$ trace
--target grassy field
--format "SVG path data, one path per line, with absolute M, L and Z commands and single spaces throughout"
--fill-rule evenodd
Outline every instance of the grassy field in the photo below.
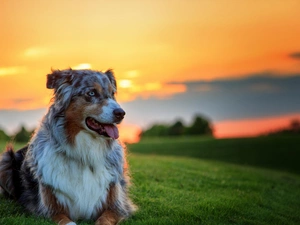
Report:
M 121 224 L 127 225 L 134 224 L 166 224 L 217 224 L 248 224 L 259 225 L 299 224 L 300 220 L 300 137 L 266 137 L 262 138 L 217 140 L 196 137 L 192 138 L 145 140 L 137 144 L 128 146 L 131 169 L 134 184 L 131 189 L 132 197 L 140 209 L 133 217 Z M 0 197 L 0 224 L 53 224 L 51 221 L 34 217 L 26 213 L 14 203 Z M 93 224 L 88 222 L 80 222 L 81 225 Z
M 267 168 L 300 174 L 300 136 L 284 136 L 278 137 L 272 137 L 247 138 L 233 139 L 219 139 L 192 137 L 194 138 L 164 139 L 155 139 L 145 140 L 129 147 L 132 153 L 163 155 L 167 156 L 188 157 L 225 162 L 232 164 L 245 165 L 256 167 Z

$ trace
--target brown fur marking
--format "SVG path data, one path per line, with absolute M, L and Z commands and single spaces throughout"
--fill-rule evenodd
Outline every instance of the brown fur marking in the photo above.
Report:
M 72 102 L 70 104 L 66 111 L 65 118 L 66 116 L 66 122 L 65 126 L 66 132 L 68 135 L 68 139 L 69 143 L 74 144 L 76 135 L 82 130 L 84 129 L 82 126 L 81 122 L 84 122 L 84 113 L 83 113 L 86 107 L 86 103 L 81 97 L 77 99 L 76 99 Z
M 102 215 L 98 218 L 95 224 L 96 225 L 114 225 L 118 223 L 121 219 L 116 213 L 110 210 L 105 210 Z
M 100 84 L 96 83 L 95 82 L 94 86 L 96 90 L 97 90 L 100 95 L 104 94 L 103 93 L 103 88 Z
M 44 204 L 49 207 L 52 215 L 51 216 L 52 220 L 60 225 L 64 225 L 70 222 L 72 222 L 67 215 L 69 214 L 68 210 L 60 204 L 59 204 L 50 187 L 47 187 L 43 185 L 41 185 L 42 196 L 44 201 Z
M 108 205 L 108 206 L 114 203 L 116 199 L 117 195 L 117 187 L 114 185 L 110 185 L 109 191 L 107 197 L 107 201 L 106 201 Z

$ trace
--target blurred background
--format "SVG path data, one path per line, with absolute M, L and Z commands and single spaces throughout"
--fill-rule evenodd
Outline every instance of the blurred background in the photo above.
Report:
M 11 0 L 0 2 L 0 50 L 0 137 L 33 130 L 47 111 L 52 95 L 52 91 L 46 89 L 46 76 L 52 69 L 85 69 L 106 70 L 112 67 L 118 80 L 118 100 L 127 113 L 124 121 L 120 128 L 122 140 L 128 142 L 137 142 L 141 135 L 174 135 L 207 134 L 217 138 L 238 137 L 249 137 L 292 130 L 299 132 L 300 108 L 300 1 L 294 0 L 246 1 L 223 0 L 211 1 L 129 0 L 99 1 L 94 0 L 78 1 L 57 0 L 49 1 L 29 0 L 25 1 Z M 197 131 L 198 124 L 205 124 L 203 129 Z

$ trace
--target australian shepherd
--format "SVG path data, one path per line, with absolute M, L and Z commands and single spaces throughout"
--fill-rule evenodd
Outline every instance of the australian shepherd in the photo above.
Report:
M 7 196 L 14 199 L 31 212 L 40 216 L 48 217 L 60 225 L 74 225 L 76 220 L 94 220 L 96 225 L 110 225 L 115 224 L 128 217 L 135 211 L 135 207 L 128 195 L 129 176 L 123 145 L 118 141 L 119 133 L 116 124 L 120 123 L 124 117 L 125 112 L 116 101 L 115 96 L 117 89 L 115 77 L 111 70 L 104 72 L 89 70 L 53 70 L 51 74 L 47 74 L 47 88 L 55 90 L 52 104 L 26 147 L 16 152 L 9 145 L 6 152 L 2 154 L 0 164 L 0 189 Z

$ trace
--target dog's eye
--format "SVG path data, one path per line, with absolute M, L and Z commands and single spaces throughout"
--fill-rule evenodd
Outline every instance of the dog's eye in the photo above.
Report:
M 92 97 L 96 95 L 95 91 L 90 91 L 86 94 L 91 97 Z

